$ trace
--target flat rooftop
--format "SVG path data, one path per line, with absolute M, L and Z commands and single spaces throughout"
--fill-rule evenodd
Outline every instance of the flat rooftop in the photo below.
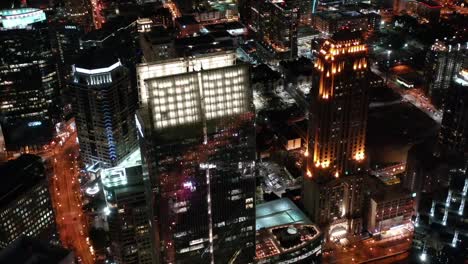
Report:
M 330 20 L 347 19 L 352 18 L 356 18 L 365 16 L 366 15 L 362 13 L 357 11 L 327 11 L 323 12 L 320 12 L 313 15 L 318 16 L 323 19 Z
M 263 228 L 268 228 L 276 226 L 292 224 L 313 224 L 310 220 L 290 199 L 286 198 L 276 200 L 257 205 L 256 208 L 256 230 L 259 230 Z
M 89 70 L 106 68 L 111 66 L 119 62 L 119 58 L 111 49 L 105 48 L 98 48 L 94 49 L 90 49 L 86 51 L 76 60 L 75 67 Z

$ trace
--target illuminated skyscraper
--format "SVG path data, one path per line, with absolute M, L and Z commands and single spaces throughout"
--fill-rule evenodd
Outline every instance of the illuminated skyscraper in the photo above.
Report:
M 5 137 L 6 148 L 10 151 L 15 151 L 34 148 L 39 148 L 43 145 L 48 143 L 53 135 L 53 123 L 59 119 L 60 94 L 56 63 L 56 59 L 52 51 L 50 33 L 45 14 L 42 10 L 29 8 L 0 10 L 0 123 Z
M 96 50 L 96 51 L 84 54 L 83 58 L 73 66 L 73 78 L 70 84 L 70 89 L 73 96 L 73 110 L 76 114 L 76 121 L 78 132 L 78 138 L 80 142 L 80 149 L 83 160 L 88 166 L 99 162 L 105 167 L 114 166 L 132 152 L 138 146 L 134 116 L 137 103 L 132 100 L 134 92 L 129 80 L 128 71 L 117 58 L 105 50 Z
M 315 63 L 316 77 L 311 90 L 312 100 L 311 104 L 309 134 L 310 141 L 305 154 L 307 158 L 307 168 L 304 184 L 304 201 L 306 209 L 311 216 L 313 221 L 323 226 L 330 226 L 330 233 L 343 234 L 349 231 L 358 232 L 361 224 L 359 219 L 362 207 L 362 195 L 361 191 L 365 166 L 365 139 L 368 103 L 368 89 L 369 85 L 368 74 L 367 48 L 362 42 L 358 34 L 353 34 L 349 32 L 339 32 L 323 43 Z M 335 231 L 333 224 L 337 224 Z
M 147 171 L 147 189 L 151 205 L 156 255 L 161 263 L 225 263 L 231 259 L 237 259 L 236 263 L 252 263 L 255 253 L 255 179 L 254 174 L 255 146 L 254 113 L 248 65 L 235 65 L 236 56 L 234 52 L 215 53 L 143 64 L 138 67 L 139 80 L 145 84 L 140 87 L 142 108 L 137 126 L 141 128 L 142 154 Z
M 266 0 L 254 4 L 251 11 L 251 16 L 252 22 L 251 27 L 256 33 L 259 43 L 259 51 L 262 57 L 266 60 L 280 60 L 291 59 L 297 56 L 297 39 L 299 19 L 299 9 L 296 3 L 291 2 Z
M 468 102 L 468 69 L 464 69 L 452 79 L 451 85 L 447 92 L 447 96 L 445 100 L 445 105 L 439 138 L 440 147 L 452 153 L 465 154 L 463 155 L 468 156 L 468 107 L 465 102 Z
M 438 41 L 433 45 L 426 55 L 425 70 L 426 92 L 436 106 L 441 107 L 444 105 L 444 100 L 447 95 L 447 92 L 451 84 L 453 77 L 460 71 L 463 66 L 468 66 L 468 51 L 467 53 L 468 43 L 461 43 L 455 40 L 451 40 L 449 41 Z
M 132 154 L 115 167 L 102 170 L 101 175 L 101 179 L 108 211 L 107 216 L 112 253 L 114 260 L 117 264 L 152 264 L 152 253 L 150 226 L 148 220 L 148 209 L 143 180 L 143 173 L 141 163 L 141 154 L 138 148 Z

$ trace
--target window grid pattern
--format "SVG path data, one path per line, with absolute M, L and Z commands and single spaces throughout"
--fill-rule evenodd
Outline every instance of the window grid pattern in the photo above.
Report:
M 246 88 L 248 85 L 247 74 L 245 68 L 225 68 L 211 71 L 209 71 L 203 74 L 202 80 L 203 80 L 204 101 L 206 116 L 208 120 L 240 113 L 246 111 L 248 108 L 246 104 Z
M 227 67 L 218 69 L 207 70 L 200 72 L 195 72 L 147 80 L 146 84 L 149 88 L 150 98 L 149 102 L 152 112 L 154 128 L 157 130 L 189 124 L 199 123 L 203 121 L 202 119 L 210 120 L 230 116 L 248 111 L 249 107 L 248 102 L 248 92 L 249 82 L 248 67 Z
M 181 76 L 163 78 L 151 83 L 151 94 L 154 117 L 154 128 L 159 129 L 177 126 L 183 124 L 187 124 L 199 122 L 200 120 L 199 90 L 197 76 L 194 74 L 186 74 Z

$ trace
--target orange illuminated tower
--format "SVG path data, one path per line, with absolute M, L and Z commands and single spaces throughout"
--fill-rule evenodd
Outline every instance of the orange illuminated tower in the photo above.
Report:
M 309 134 L 310 140 L 306 151 L 307 161 L 306 175 L 304 182 L 304 202 L 306 209 L 314 221 L 324 226 L 330 227 L 331 234 L 335 226 L 335 233 L 343 235 L 351 231 L 359 232 L 361 224 L 360 218 L 362 203 L 362 190 L 363 174 L 365 170 L 365 142 L 368 102 L 368 88 L 369 90 L 367 47 L 362 41 L 358 33 L 340 32 L 325 41 L 318 53 L 317 59 L 315 63 L 315 79 L 311 92 L 312 98 L 310 114 Z

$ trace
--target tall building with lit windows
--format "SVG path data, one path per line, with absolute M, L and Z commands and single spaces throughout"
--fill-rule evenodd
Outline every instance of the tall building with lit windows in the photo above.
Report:
M 47 242 L 52 240 L 56 234 L 55 217 L 49 192 L 46 176 L 46 171 L 44 163 L 40 157 L 28 154 L 23 155 L 0 166 L 0 178 L 2 182 L 0 189 L 0 250 L 6 247 L 13 241 L 23 236 L 27 236 L 37 238 Z
M 15 152 L 39 149 L 44 145 L 49 143 L 53 133 L 53 125 L 60 117 L 60 99 L 59 80 L 57 70 L 57 61 L 51 46 L 51 34 L 44 11 L 32 8 L 23 8 L 19 9 L 12 9 L 0 10 L 0 124 L 5 137 L 5 144 L 8 151 Z
M 135 151 L 115 167 L 101 170 L 101 180 L 107 207 L 106 212 L 106 216 L 108 224 L 112 255 L 116 264 L 152 264 L 153 251 L 152 253 L 150 226 L 148 220 L 148 209 L 147 202 L 145 198 L 145 190 L 143 180 L 143 174 L 140 149 L 136 149 Z
M 424 73 L 426 82 L 426 93 L 434 104 L 438 107 L 442 108 L 450 86 L 453 79 L 463 67 L 468 67 L 468 43 L 455 39 L 448 40 L 439 40 L 434 43 L 426 54 L 425 69 Z
M 253 100 L 248 65 L 235 65 L 236 57 L 235 52 L 229 51 L 161 61 L 139 65 L 138 70 L 139 80 L 143 82 L 141 98 L 142 109 L 139 113 L 137 127 L 141 128 L 140 133 L 143 162 L 146 174 L 148 198 L 151 202 L 151 219 L 155 240 L 156 261 L 163 263 L 225 263 L 231 260 L 235 263 L 253 263 L 255 252 L 255 173 L 255 141 Z
M 466 157 L 468 156 L 468 107 L 465 102 L 468 102 L 468 69 L 462 69 L 457 75 L 453 77 L 445 99 L 445 107 L 439 135 L 439 144 L 443 151 L 444 152 L 460 154 Z
M 81 156 L 86 165 L 100 163 L 104 167 L 111 167 L 116 165 L 133 151 L 138 145 L 134 115 L 136 110 L 136 103 L 133 99 L 134 91 L 130 82 L 128 71 L 115 56 L 105 49 L 87 52 L 73 67 L 72 79 L 70 83 L 70 92 L 73 96 L 72 101 L 72 107 L 76 115 L 76 120 Z
M 359 233 L 362 227 L 361 216 L 363 198 L 362 193 L 363 179 L 366 167 L 365 160 L 365 140 L 368 104 L 368 69 L 367 48 L 357 33 L 339 32 L 329 39 L 325 41 L 318 53 L 318 57 L 315 63 L 315 79 L 311 88 L 312 99 L 311 103 L 308 148 L 305 153 L 307 157 L 307 166 L 303 189 L 305 208 L 315 222 L 323 226 L 333 239 L 350 232 Z
M 271 61 L 291 59 L 297 56 L 298 47 L 297 46 L 297 40 L 300 11 L 296 2 L 266 0 L 255 3 L 251 10 L 251 18 L 252 22 L 250 26 L 257 35 L 258 42 L 258 46 L 257 50 L 262 58 L 267 61 Z

